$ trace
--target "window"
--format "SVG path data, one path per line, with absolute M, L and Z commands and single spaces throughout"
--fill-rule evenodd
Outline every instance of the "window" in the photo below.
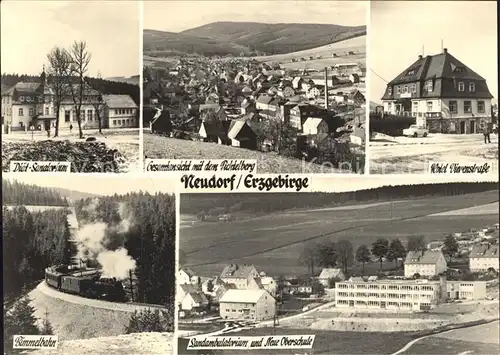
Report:
M 406 75 L 408 76 L 412 76 L 415 75 L 415 71 L 416 70 L 412 69 L 408 71 Z
M 29 95 L 27 98 L 26 96 L 26 101 L 29 102 L 33 101 L 32 100 L 32 99 Z
M 416 93 L 417 91 L 417 85 L 415 84 L 411 84 L 411 93 Z
M 455 114 L 459 113 L 458 112 L 458 108 L 457 101 L 449 101 L 449 109 L 450 113 Z
M 478 113 L 485 113 L 485 102 L 483 101 L 477 101 L 478 111 Z
M 466 67 L 456 67 L 454 70 L 454 72 L 464 72 L 466 71 L 465 68 Z
M 459 82 L 458 85 L 458 91 L 461 92 L 465 91 L 465 86 L 464 82 Z
M 87 113 L 88 117 L 88 121 L 92 121 L 93 119 L 93 112 L 92 110 L 88 110 Z
M 49 107 L 45 107 L 45 115 L 47 115 L 48 117 L 49 113 Z
M 71 112 L 70 110 L 65 110 L 65 122 L 70 122 L 70 118 Z
M 464 101 L 464 112 L 467 113 L 472 113 L 472 108 L 471 101 Z
M 399 94 L 401 93 L 401 87 L 400 86 L 396 86 L 396 93 Z
M 20 96 L 19 98 L 21 102 L 24 102 L 25 101 L 25 97 L 24 96 Z
M 425 83 L 424 89 L 428 92 L 432 92 L 433 90 L 433 84 L 432 80 L 427 80 Z
M 34 111 L 33 108 L 30 108 L 29 111 L 29 116 L 33 116 L 34 115 Z
M 116 125 L 116 120 L 113 120 L 113 125 Z
M 20 115 L 18 116 L 23 116 L 24 115 L 23 110 L 23 108 L 19 108 L 18 114 Z
M 404 85 L 403 92 L 404 93 L 408 93 L 408 85 Z
M 115 109 L 115 114 L 118 115 L 119 114 L 119 110 L 117 109 Z
M 470 92 L 474 92 L 475 90 L 475 84 L 474 82 L 470 82 L 469 85 L 469 90 Z
M 427 104 L 427 112 L 432 112 L 433 110 L 433 102 L 431 101 L 427 101 L 426 106 Z

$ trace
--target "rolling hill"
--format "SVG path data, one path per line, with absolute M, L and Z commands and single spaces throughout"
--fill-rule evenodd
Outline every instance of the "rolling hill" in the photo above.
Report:
M 225 55 L 230 54 L 238 56 L 242 53 L 246 55 L 252 54 L 267 55 L 280 54 L 300 51 L 322 46 L 352 38 L 366 35 L 366 26 L 344 26 L 324 24 L 270 24 L 251 22 L 215 22 L 178 33 L 144 29 L 144 54 L 153 55 L 157 52 L 186 53 L 194 53 L 208 55 Z

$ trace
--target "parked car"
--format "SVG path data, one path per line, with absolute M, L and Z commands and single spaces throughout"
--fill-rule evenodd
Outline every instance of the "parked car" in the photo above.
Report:
M 403 130 L 403 134 L 404 136 L 413 137 L 419 137 L 419 136 L 423 137 L 427 137 L 428 133 L 429 133 L 427 128 L 423 127 L 420 127 L 416 125 L 413 125 L 408 128 Z

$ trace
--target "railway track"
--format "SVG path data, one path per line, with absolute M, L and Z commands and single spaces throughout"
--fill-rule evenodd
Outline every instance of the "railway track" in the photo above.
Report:
M 38 284 L 39 285 L 35 288 L 46 296 L 58 299 L 62 301 L 85 306 L 103 309 L 125 312 L 131 312 L 144 310 L 153 308 L 158 309 L 168 309 L 160 305 L 156 305 L 133 302 L 114 302 L 82 297 L 77 295 L 62 292 L 49 286 L 43 281 Z

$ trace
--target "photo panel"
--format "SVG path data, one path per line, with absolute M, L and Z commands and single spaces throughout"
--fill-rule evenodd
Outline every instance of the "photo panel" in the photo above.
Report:
M 489 174 L 496 180 L 498 173 L 498 120 L 497 3 L 486 1 L 414 1 L 410 2 L 382 1 L 372 1 L 370 8 L 370 82 L 369 157 L 370 173 L 377 174 Z
M 2 172 L 126 173 L 140 170 L 139 135 L 140 77 L 140 3 L 136 1 L 117 2 L 113 1 L 2 1 L 2 54 L 1 58 L 2 76 L 1 86 L 2 104 Z M 20 18 L 24 24 L 19 27 Z
M 3 254 L 4 304 L 4 347 L 7 354 L 21 351 L 15 349 L 36 349 L 45 354 L 70 354 L 104 354 L 111 348 L 121 354 L 175 354 L 174 334 L 175 326 L 175 302 L 177 203 L 173 182 L 166 179 L 112 175 L 64 174 L 56 175 L 5 173 L 2 181 L 3 203 L 3 249 L 8 252 Z
M 414 178 L 406 182 L 391 177 L 337 178 L 337 187 L 313 193 L 284 193 L 180 194 L 179 265 L 177 272 L 178 354 L 373 354 L 424 353 L 428 354 L 470 352 L 486 354 L 495 353 L 498 348 L 498 249 L 499 227 L 498 182 L 475 182 Z
M 365 160 L 366 82 L 367 2 L 289 1 L 241 1 L 234 7 L 224 1 L 176 2 L 145 1 L 144 6 L 143 58 L 143 113 L 145 170 L 149 172 L 148 162 L 162 160 L 203 159 L 254 160 L 259 173 L 364 173 Z

